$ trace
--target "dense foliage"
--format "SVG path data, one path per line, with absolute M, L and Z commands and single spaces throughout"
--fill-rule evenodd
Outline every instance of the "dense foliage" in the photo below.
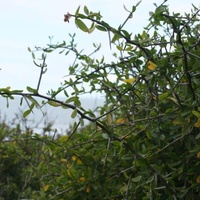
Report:
M 78 122 L 74 123 L 67 135 L 39 135 L 29 130 L 22 132 L 19 126 L 12 128 L 7 127 L 5 123 L 1 124 L 0 184 L 2 188 L 0 194 L 2 199 L 20 199 L 24 198 L 39 199 L 157 199 L 200 199 L 200 172 L 199 168 L 200 148 L 200 60 L 199 9 L 192 5 L 191 13 L 170 13 L 165 2 L 159 6 L 155 4 L 156 8 L 154 12 L 150 12 L 149 24 L 145 27 L 142 33 L 134 35 L 123 28 L 137 9 L 139 3 L 130 10 L 126 9 L 128 16 L 122 25 L 116 28 L 103 21 L 100 12 L 92 12 L 85 6 L 82 14 L 79 7 L 74 15 L 69 13 L 65 15 L 65 22 L 74 20 L 78 28 L 84 32 L 94 34 L 94 30 L 102 31 L 102 34 L 107 34 L 116 62 L 108 63 L 103 59 L 95 59 L 95 54 L 101 48 L 96 44 L 93 54 L 87 55 L 77 49 L 75 42 L 75 35 L 70 35 L 71 41 L 68 45 L 65 41 L 59 44 L 50 44 L 44 48 L 36 47 L 35 51 L 28 48 L 32 53 L 34 62 L 41 70 L 37 88 L 27 87 L 28 93 L 8 88 L 0 88 L 0 94 L 6 98 L 13 99 L 15 95 L 21 95 L 28 102 L 29 109 L 24 112 L 24 117 L 30 114 L 33 109 L 47 103 L 53 106 L 73 109 L 71 118 L 79 118 Z M 66 77 L 74 77 L 65 80 L 57 90 L 49 90 L 46 96 L 39 92 L 42 77 L 47 69 L 46 60 L 46 55 L 58 50 L 62 55 L 74 54 L 76 60 L 69 68 L 69 73 Z M 87 93 L 102 93 L 105 97 L 105 104 L 94 111 L 85 109 L 81 106 L 80 96 Z M 42 64 L 38 64 L 35 53 L 41 53 Z M 59 100 L 58 95 L 63 94 L 66 98 L 65 102 Z M 84 126 L 84 120 L 90 121 L 90 125 Z M 109 78 L 114 74 L 115 80 Z M 38 101 L 38 97 L 42 99 L 42 103 Z

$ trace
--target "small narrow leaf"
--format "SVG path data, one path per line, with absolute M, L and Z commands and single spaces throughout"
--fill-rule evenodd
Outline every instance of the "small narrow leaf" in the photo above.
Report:
M 173 103 L 179 106 L 180 106 L 177 100 L 178 99 L 176 99 L 173 97 L 167 97 L 167 99 L 171 100 Z
M 98 25 L 96 25 L 96 28 L 101 31 L 107 32 L 107 29 L 105 27 Z
M 192 110 L 192 114 L 198 118 L 200 118 L 200 113 L 194 110 Z
M 119 51 L 122 51 L 124 49 L 120 46 L 116 46 Z
M 32 53 L 32 58 L 35 59 L 35 55 L 36 54 Z
M 132 6 L 132 12 L 135 12 L 136 10 L 136 6 Z
M 143 1 L 140 0 L 136 5 L 136 7 Z
M 167 93 L 169 92 L 166 92 L 158 96 L 159 101 L 160 100 L 163 100 L 167 98 L 169 94 Z
M 12 90 L 12 93 L 19 93 L 23 92 L 23 90 Z
M 111 113 L 108 113 L 106 116 L 106 120 L 109 125 L 113 123 L 113 118 Z
M 87 7 L 85 5 L 84 7 L 84 11 L 86 15 L 89 15 L 89 11 Z
M 30 100 L 28 101 L 31 101 L 34 105 L 35 103 L 35 106 L 39 108 L 41 106 L 39 104 L 32 96 L 28 95 L 25 97 Z
M 37 90 L 32 88 L 28 86 L 26 87 L 28 88 L 26 88 L 28 92 L 30 92 L 34 94 L 38 94 L 38 91 Z
M 92 33 L 95 29 L 95 24 L 93 22 L 91 26 L 89 30 L 88 28 L 88 33 Z
M 64 102 L 67 103 L 73 102 L 78 98 L 76 97 L 71 97 Z
M 32 111 L 34 107 L 34 105 L 36 104 L 32 103 L 29 108 L 29 109 L 24 112 L 23 114 L 23 118 L 27 117 Z
M 76 16 L 79 14 L 80 6 L 79 6 L 76 11 L 75 13 L 75 17 Z
M 78 27 L 79 28 L 84 32 L 88 32 L 88 29 L 84 22 L 83 22 L 79 19 L 75 19 L 75 22 Z
M 131 34 L 129 34 L 126 30 L 122 30 L 122 31 L 126 38 L 130 39 Z
M 114 42 L 118 40 L 122 37 L 117 34 L 115 34 L 112 39 L 111 42 L 114 43 L 116 43 Z
M 31 112 L 31 110 L 26 110 L 23 114 L 23 118 L 26 118 Z
M 179 119 L 175 119 L 171 122 L 175 125 L 183 125 L 184 123 L 184 121 Z
M 61 106 L 61 104 L 57 102 L 53 101 L 48 101 L 47 103 L 52 106 L 57 107 Z
M 76 99 L 75 97 L 74 104 L 74 105 L 79 106 L 81 106 L 81 103 L 78 97 Z
M 10 87 L 6 87 L 8 88 L 0 88 L 0 92 L 5 93 L 9 95 L 12 95 L 12 92 L 10 91 Z
M 128 46 L 128 48 L 127 46 L 125 50 L 128 51 L 132 50 L 133 46 Z
M 20 106 L 22 106 L 24 97 L 21 97 L 20 102 Z
M 81 117 L 80 122 L 81 126 L 84 126 L 84 121 Z
M 134 182 L 139 182 L 141 180 L 142 176 L 138 176 L 134 178 L 132 178 L 133 183 Z
M 75 118 L 77 115 L 77 109 L 74 109 L 71 115 L 71 118 Z

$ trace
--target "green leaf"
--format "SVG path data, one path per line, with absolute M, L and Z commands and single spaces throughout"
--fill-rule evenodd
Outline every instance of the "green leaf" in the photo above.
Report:
M 87 19 L 87 16 L 82 14 L 78 14 L 78 17 L 82 19 Z
M 133 48 L 133 46 L 128 46 L 128 48 L 127 46 L 125 50 L 128 51 L 132 50 Z
M 101 31 L 107 32 L 107 29 L 105 27 L 98 25 L 96 25 L 96 28 Z
M 26 88 L 28 92 L 35 94 L 38 94 L 38 91 L 37 90 L 32 88 L 28 86 L 26 87 L 28 88 Z
M 104 27 L 108 28 L 106 27 L 110 27 L 109 24 L 104 21 L 101 21 L 101 23 Z
M 106 116 L 106 120 L 109 125 L 113 123 L 113 117 L 111 113 L 108 113 Z
M 75 16 L 78 16 L 80 8 L 80 7 L 79 5 L 75 13 Z
M 71 115 L 71 118 L 75 118 L 77 115 L 77 109 L 74 109 Z
M 179 106 L 180 106 L 177 100 L 178 99 L 176 99 L 173 97 L 167 97 L 167 99 L 171 100 L 173 103 Z
M 78 97 L 74 99 L 74 105 L 79 106 L 81 106 L 81 103 Z
M 192 114 L 198 118 L 200 118 L 200 113 L 194 110 L 192 110 Z
M 12 92 L 10 91 L 10 87 L 6 87 L 8 88 L 0 88 L 0 92 L 5 93 L 9 95 L 12 95 Z
M 35 55 L 36 54 L 32 53 L 32 58 L 35 59 Z
M 122 30 L 122 32 L 126 38 L 130 39 L 131 34 L 129 34 L 126 30 Z
M 31 101 L 34 105 L 35 103 L 35 106 L 39 108 L 40 106 L 38 102 L 37 103 L 36 98 L 35 100 L 32 96 L 28 95 L 25 97 L 30 100 L 28 101 Z
M 79 19 L 75 19 L 75 22 L 78 27 L 79 28 L 84 32 L 88 32 L 88 29 L 84 22 L 83 22 Z
M 23 114 L 23 118 L 26 118 L 31 112 L 31 110 L 26 110 Z
M 61 104 L 57 102 L 53 101 L 48 101 L 47 103 L 52 106 L 57 107 L 61 106 Z
M 197 134 L 195 138 L 196 140 L 200 139 L 200 133 L 198 134 Z
M 52 49 L 45 49 L 44 52 L 49 53 L 50 53 L 54 50 Z
M 8 97 L 13 100 L 14 100 L 14 97 L 11 95 L 8 96 Z
M 20 102 L 20 106 L 22 106 L 24 97 L 21 97 Z
M 143 176 L 138 176 L 134 178 L 132 178 L 133 183 L 134 181 L 135 183 L 140 181 L 142 177 Z
M 166 92 L 158 96 L 159 101 L 160 100 L 163 100 L 167 98 L 169 94 L 167 93 L 169 92 Z
M 89 15 L 89 11 L 87 7 L 85 5 L 84 7 L 84 11 L 86 15 Z
M 112 43 L 116 43 L 114 42 L 118 40 L 122 37 L 120 35 L 116 33 L 113 37 L 111 41 Z
M 81 117 L 80 122 L 81 126 L 84 126 L 84 121 Z
M 77 99 L 76 95 L 75 97 L 71 97 L 64 102 L 67 103 L 73 102 Z
M 29 109 L 24 112 L 23 114 L 23 118 L 27 117 L 32 111 L 34 107 L 34 105 L 36 104 L 32 103 L 29 108 Z
M 116 46 L 119 51 L 122 51 L 124 49 L 120 46 Z
M 95 24 L 93 22 L 91 26 L 89 30 L 88 28 L 88 33 L 92 33 L 95 29 Z
M 135 12 L 136 10 L 136 6 L 132 6 L 132 12 Z
M 22 90 L 12 90 L 12 93 L 22 93 L 24 91 Z
M 155 177 L 156 176 L 150 176 L 146 182 L 147 183 L 149 183 L 153 181 Z
M 136 5 L 136 7 L 143 1 L 140 0 Z

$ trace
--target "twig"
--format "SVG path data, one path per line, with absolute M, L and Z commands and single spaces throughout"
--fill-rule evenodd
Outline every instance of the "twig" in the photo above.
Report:
M 142 46 L 141 45 L 141 44 L 126 37 L 126 36 L 116 29 L 112 27 L 108 24 L 103 21 L 99 21 L 88 16 L 85 18 L 87 19 L 98 24 L 99 25 L 100 25 L 106 28 L 108 32 L 109 31 L 113 33 L 113 34 L 117 34 L 121 37 L 125 39 L 127 43 L 134 45 L 140 49 L 146 56 L 149 60 L 150 58 L 150 56 L 147 49 Z M 76 18 L 80 16 L 77 16 L 70 14 L 71 16 Z
M 41 67 L 39 78 L 37 88 L 38 93 L 39 92 L 39 88 L 41 83 L 42 76 L 44 73 L 44 69 L 46 66 L 46 61 L 45 63 L 46 59 L 46 55 L 44 55 L 43 59 L 43 63 Z
M 80 124 L 80 120 L 78 123 L 71 134 L 69 136 L 67 140 L 68 141 L 74 134 L 78 128 Z
M 153 157 L 154 155 L 159 153 L 163 151 L 169 147 L 182 139 L 188 135 L 193 131 L 193 128 L 185 134 L 177 138 L 165 146 L 161 149 L 157 151 L 152 154 L 147 156 L 148 157 Z
M 106 177 L 106 169 L 108 156 L 108 153 L 106 153 L 105 157 L 104 160 L 105 158 L 104 167 L 104 174 Z M 110 148 L 111 141 L 111 137 L 108 138 L 107 150 L 111 149 Z

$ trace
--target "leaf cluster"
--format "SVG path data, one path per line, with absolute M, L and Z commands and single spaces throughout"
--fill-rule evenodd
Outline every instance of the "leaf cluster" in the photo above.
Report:
M 34 62 L 40 69 L 40 75 L 36 89 L 27 86 L 28 94 L 20 91 L 12 91 L 8 88 L 0 88 L 0 94 L 7 98 L 11 98 L 15 95 L 20 95 L 30 104 L 29 110 L 24 112 L 24 117 L 31 113 L 34 106 L 38 107 L 47 103 L 53 106 L 73 109 L 71 118 L 77 118 L 79 122 L 75 122 L 67 136 L 58 137 L 54 140 L 42 139 L 45 143 L 44 152 L 48 154 L 45 161 L 40 162 L 37 173 L 42 173 L 39 185 L 43 185 L 40 194 L 49 199 L 195 199 L 199 199 L 199 166 L 200 136 L 199 132 L 200 124 L 200 97 L 199 66 L 200 62 L 199 33 L 199 9 L 193 5 L 190 14 L 170 13 L 165 1 L 160 5 L 155 5 L 155 11 L 150 12 L 149 24 L 145 27 L 142 33 L 133 35 L 124 28 L 126 24 L 133 16 L 139 3 L 132 7 L 131 12 L 126 8 L 128 15 L 124 22 L 116 28 L 103 21 L 100 12 L 92 12 L 85 6 L 82 14 L 79 7 L 74 15 L 68 14 L 71 18 L 75 18 L 75 24 L 83 32 L 92 33 L 95 29 L 107 34 L 111 49 L 116 62 L 107 62 L 104 58 L 96 59 L 95 55 L 100 49 L 100 45 L 94 44 L 94 52 L 87 54 L 78 50 L 74 41 L 75 35 L 70 35 L 71 41 L 69 45 L 64 42 L 53 45 L 49 44 L 47 48 L 37 48 L 31 53 L 42 51 L 41 64 L 37 64 L 33 55 Z M 66 56 L 71 52 L 74 56 L 74 62 L 69 67 L 69 74 L 66 75 L 66 79 L 56 91 L 51 90 L 45 95 L 40 94 L 39 89 L 43 75 L 46 71 L 46 55 L 57 50 Z M 84 109 L 81 104 L 80 97 L 88 93 L 101 95 L 105 96 L 105 105 L 97 107 L 95 111 Z M 57 99 L 60 94 L 65 95 L 66 101 L 64 102 Z M 88 120 L 91 124 L 83 128 L 84 120 Z M 41 105 L 35 97 L 44 99 Z

